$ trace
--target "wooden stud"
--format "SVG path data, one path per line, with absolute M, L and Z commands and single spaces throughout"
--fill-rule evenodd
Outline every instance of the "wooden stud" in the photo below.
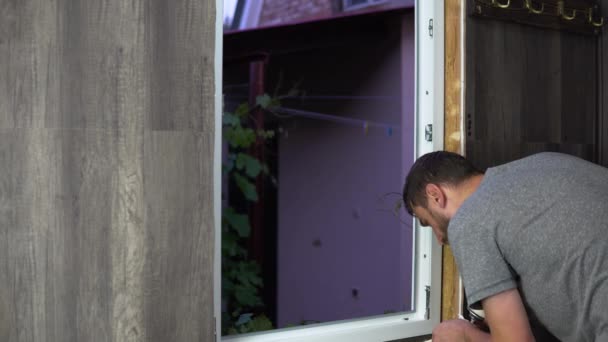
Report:
M 445 0 L 445 97 L 444 150 L 463 154 L 461 143 L 462 129 L 461 121 L 462 114 L 461 110 L 462 92 L 462 68 L 461 47 L 464 39 L 461 35 L 461 10 L 465 0 Z M 442 321 L 457 318 L 460 312 L 460 295 L 459 276 L 455 261 L 450 248 L 446 246 L 443 250 L 442 283 Z

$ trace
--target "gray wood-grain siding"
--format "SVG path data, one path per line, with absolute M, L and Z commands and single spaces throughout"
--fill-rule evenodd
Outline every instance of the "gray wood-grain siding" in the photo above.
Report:
M 72 342 L 93 341 L 213 341 L 213 183 L 215 0 L 0 0 L 0 341 Z
M 484 168 L 513 160 L 541 151 L 557 151 L 572 154 L 596 162 L 598 149 L 596 143 L 598 86 L 597 37 L 498 21 L 467 17 L 466 53 L 466 94 L 465 115 L 466 153 L 479 167 Z

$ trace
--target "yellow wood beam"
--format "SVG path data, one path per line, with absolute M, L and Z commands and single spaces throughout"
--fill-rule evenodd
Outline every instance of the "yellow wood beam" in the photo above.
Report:
M 462 16 L 462 10 L 465 0 L 445 0 L 445 91 L 444 146 L 445 150 L 463 154 L 462 145 L 462 91 L 462 65 L 463 61 L 461 52 L 464 39 L 461 28 Z M 456 319 L 460 311 L 460 291 L 458 270 L 450 248 L 446 246 L 443 250 L 442 277 L 442 311 L 441 320 Z

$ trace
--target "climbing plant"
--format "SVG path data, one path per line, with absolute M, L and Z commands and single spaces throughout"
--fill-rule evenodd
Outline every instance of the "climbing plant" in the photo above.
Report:
M 260 267 L 257 262 L 249 257 L 246 247 L 251 233 L 250 221 L 246 209 L 240 211 L 233 206 L 225 205 L 222 212 L 222 334 L 236 334 L 273 329 L 273 325 L 267 316 L 263 314 L 264 305 L 260 293 L 263 286 Z M 223 137 L 229 148 L 223 164 L 223 172 L 225 179 L 236 186 L 249 206 L 259 199 L 255 183 L 256 177 L 269 177 L 275 182 L 267 167 L 251 151 L 258 138 L 265 142 L 275 137 L 275 130 L 255 130 L 251 116 L 252 110 L 263 110 L 269 112 L 274 108 L 279 106 L 279 99 L 266 94 L 257 97 L 255 107 L 243 102 L 232 112 L 223 112 Z

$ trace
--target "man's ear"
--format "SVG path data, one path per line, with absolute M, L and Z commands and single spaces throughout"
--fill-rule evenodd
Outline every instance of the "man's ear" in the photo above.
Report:
M 446 204 L 446 198 L 445 194 L 442 189 L 438 185 L 430 183 L 428 185 L 427 183 L 425 190 L 428 200 L 429 203 L 432 203 L 440 208 L 444 208 Z

